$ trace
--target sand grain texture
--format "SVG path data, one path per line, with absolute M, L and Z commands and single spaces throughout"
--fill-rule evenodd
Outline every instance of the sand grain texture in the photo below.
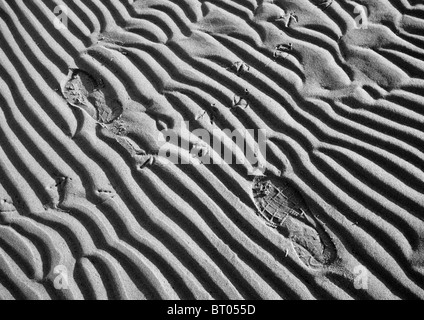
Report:
M 412 0 L 336 0 L 332 1 L 284 0 L 93 0 L 47 1 L 0 0 L 0 299 L 424 299 L 424 5 Z M 195 129 L 203 129 L 213 135 L 226 129 L 266 129 L 266 173 L 259 184 L 249 173 L 251 164 L 167 164 L 160 156 L 159 132 L 169 129 L 178 131 L 180 141 L 193 142 L 174 146 L 171 151 L 183 162 L 211 147 L 193 134 Z M 68 29 L 55 29 L 55 9 L 59 5 L 67 6 Z M 355 288 L 355 271 L 359 265 L 368 269 L 368 290 Z M 367 7 L 368 29 L 357 29 L 356 5 Z M 229 136 L 222 146 L 233 151 L 233 159 L 247 157 Z M 56 289 L 60 267 L 66 270 L 69 281 L 67 290 Z M 268 181 L 285 197 L 271 198 L 263 181 Z M 269 202 L 278 207 L 278 218 L 269 222 Z

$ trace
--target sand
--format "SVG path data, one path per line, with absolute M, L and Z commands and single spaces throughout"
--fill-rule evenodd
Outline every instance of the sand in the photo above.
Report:
M 0 299 L 424 299 L 424 5 L 416 0 L 333 0 L 140 0 L 46 1 L 0 0 Z M 255 130 L 245 149 L 238 147 L 227 131 Z M 215 137 L 223 136 L 222 149 L 230 152 L 226 159 L 196 132 Z M 177 140 L 167 144 L 169 153 L 163 153 L 164 142 L 160 137 L 165 132 L 174 132 Z M 258 130 L 266 131 L 266 140 L 258 152 Z M 250 154 L 261 161 L 252 164 Z

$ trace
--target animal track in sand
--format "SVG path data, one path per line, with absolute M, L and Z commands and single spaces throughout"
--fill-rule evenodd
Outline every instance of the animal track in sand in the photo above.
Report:
M 278 18 L 273 21 L 277 23 L 282 23 L 286 28 L 290 28 L 293 23 L 298 23 L 299 21 L 299 19 L 295 12 L 291 12 L 282 15 Z
M 312 3 L 322 10 L 326 10 L 328 8 L 332 5 L 334 0 L 313 0 Z
M 16 212 L 16 209 L 12 201 L 7 199 L 0 199 L 0 213 Z
M 241 61 L 237 61 L 232 64 L 231 67 L 227 68 L 227 70 L 233 71 L 236 75 L 240 76 L 250 71 L 250 66 L 245 63 Z
M 243 110 L 248 108 L 250 105 L 248 101 L 247 102 L 247 98 L 249 95 L 250 94 L 248 89 L 245 89 L 245 92 L 244 97 L 236 95 L 234 95 L 231 108 L 231 109 L 235 110 L 233 109 L 239 108 Z

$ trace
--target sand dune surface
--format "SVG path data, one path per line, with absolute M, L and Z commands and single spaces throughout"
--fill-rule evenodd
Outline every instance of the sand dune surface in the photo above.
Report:
M 421 1 L 395 0 L 69 0 L 0 0 L 0 299 L 173 299 L 424 299 L 424 6 Z M 240 146 L 233 132 L 249 132 Z M 219 140 L 220 151 L 212 141 Z

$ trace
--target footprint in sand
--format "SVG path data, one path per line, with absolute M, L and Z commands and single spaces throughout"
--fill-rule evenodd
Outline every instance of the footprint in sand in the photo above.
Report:
M 67 79 L 62 88 L 62 93 L 67 102 L 72 106 L 83 110 L 91 116 L 101 127 L 100 133 L 105 137 L 113 139 L 128 151 L 136 162 L 137 167 L 143 168 L 147 165 L 153 165 L 155 157 L 160 148 L 158 140 L 159 135 L 159 131 L 157 119 L 147 114 L 146 108 L 139 103 L 132 101 L 122 103 L 116 97 L 112 90 L 109 90 L 101 79 L 97 79 L 89 73 L 79 69 L 71 69 Z
M 292 241 L 293 247 L 300 260 L 307 266 L 314 269 L 322 269 L 336 261 L 337 257 L 336 247 L 324 229 L 310 211 L 307 206 L 300 193 L 286 182 L 264 177 L 256 177 L 253 184 L 253 196 L 260 216 L 265 220 L 266 224 L 278 230 L 284 236 Z
M 92 76 L 86 72 L 78 69 L 71 69 L 68 78 L 68 80 L 63 89 L 63 94 L 68 103 L 75 107 L 81 108 L 85 111 L 94 119 L 100 123 L 105 124 L 110 124 L 122 114 L 123 110 L 121 102 L 110 95 L 105 89 L 105 87 L 102 81 L 98 81 Z

